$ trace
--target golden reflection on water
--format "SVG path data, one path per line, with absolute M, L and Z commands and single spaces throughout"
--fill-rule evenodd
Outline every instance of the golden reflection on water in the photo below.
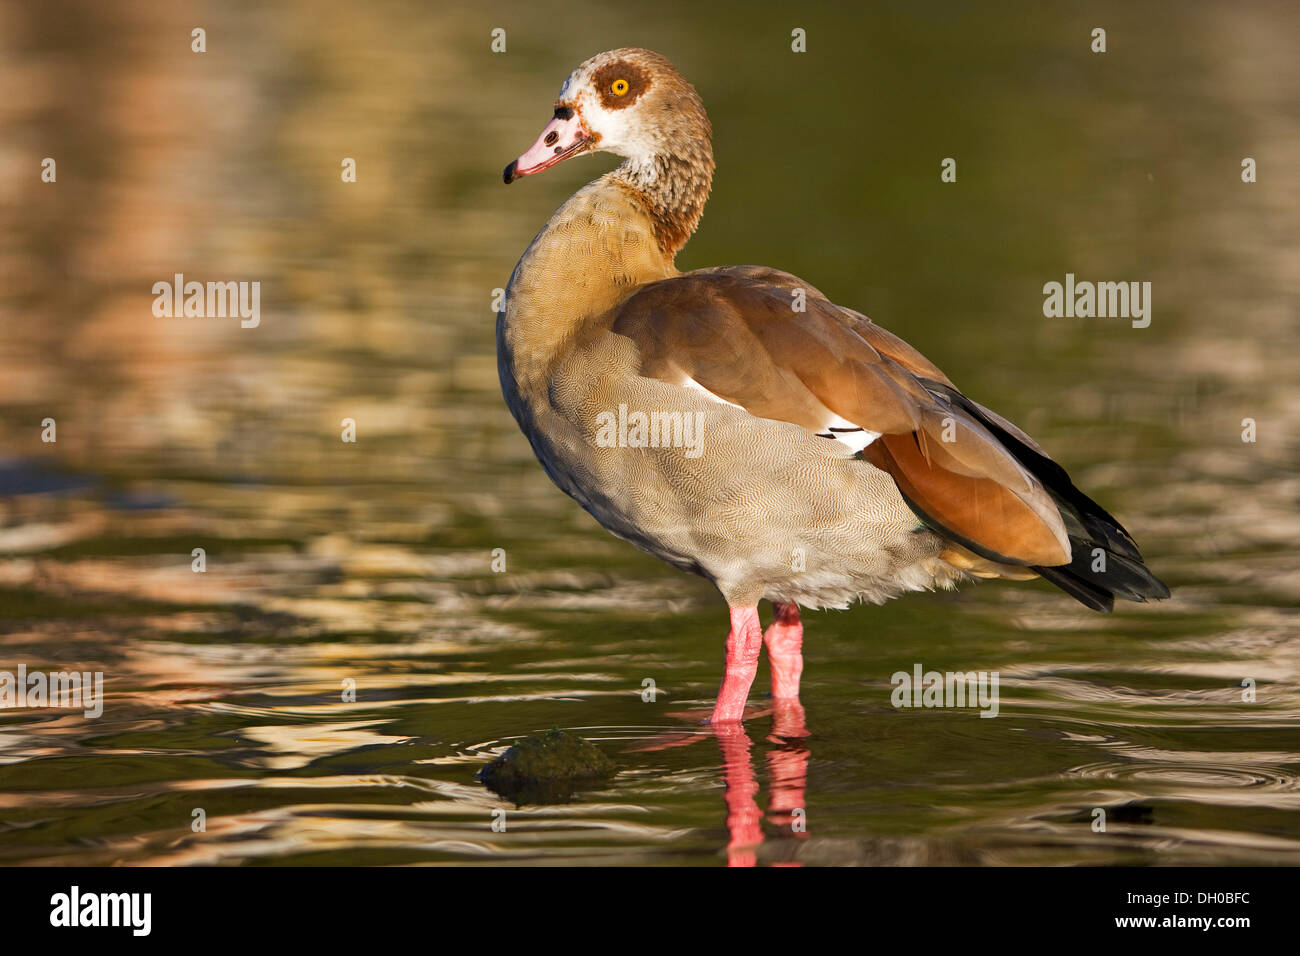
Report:
M 599 4 L 570 4 L 575 32 L 535 5 L 453 9 L 411 1 L 366 8 L 333 0 L 306 5 L 7 4 L 0 14 L 0 202 L 0 667 L 104 670 L 108 700 L 102 720 L 50 709 L 0 713 L 0 861 L 29 863 L 420 862 L 862 863 L 1295 862 L 1300 693 L 1297 440 L 1300 356 L 1293 343 L 1300 281 L 1296 11 L 1281 4 L 1252 13 L 1192 3 L 1176 21 L 1116 5 L 1104 11 L 1121 43 L 1100 64 L 1070 38 L 1084 21 L 1030 5 L 995 24 L 968 10 L 937 21 L 894 11 L 807 13 L 814 52 L 791 66 L 783 4 L 747 4 L 744 19 L 683 4 L 646 25 Z M 611 540 L 548 483 L 499 400 L 491 298 L 552 208 L 608 164 L 589 158 L 505 191 L 498 172 L 534 135 L 565 72 L 587 55 L 628 41 L 662 49 L 697 82 L 718 129 L 719 185 L 683 267 L 753 260 L 787 268 L 915 342 L 967 390 L 1026 426 L 1135 532 L 1177 600 L 1101 619 L 1042 588 L 991 586 L 810 619 L 807 742 L 769 739 L 770 718 L 751 720 L 748 739 L 721 743 L 677 716 L 713 693 L 724 621 L 712 592 Z M 618 755 L 623 770 L 606 788 L 559 807 L 511 807 L 510 838 L 491 832 L 491 810 L 504 805 L 473 773 L 517 737 L 552 726 L 578 728 Z M 887 675 L 914 662 L 1001 668 L 1003 720 L 891 712 Z M 1042 319 L 1040 286 L 1067 273 L 1153 282 L 1155 318 L 1147 331 Z M 262 321 L 154 318 L 152 284 L 173 277 L 261 282 Z M 932 165 L 959 149 L 960 192 L 936 192 Z M 1106 841 L 1088 827 L 1095 806 L 1115 811 Z M 486 36 L 508 22 L 511 52 L 494 57 Z M 193 22 L 207 24 L 209 52 L 189 51 Z M 1238 181 L 1241 156 L 1258 159 L 1259 183 Z M 38 182 L 42 157 L 57 158 L 58 184 Z M 357 158 L 358 182 L 340 183 L 344 156 Z M 491 573 L 492 548 L 507 549 L 508 573 Z M 1242 706 L 1242 678 L 1258 682 L 1258 702 Z M 1259 442 L 1240 442 L 1244 417 L 1258 421 Z M 340 442 L 342 419 L 357 421 L 358 443 Z M 57 420 L 57 444 L 39 441 L 44 418 Z M 193 808 L 206 808 L 207 833 L 190 830 Z M 191 571 L 192 548 L 206 549 L 206 572 Z M 663 703 L 640 699 L 652 675 Z

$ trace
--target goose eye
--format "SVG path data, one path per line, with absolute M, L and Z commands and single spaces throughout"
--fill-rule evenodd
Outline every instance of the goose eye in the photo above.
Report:
M 617 96 L 623 96 L 629 91 L 629 83 L 624 79 L 621 78 L 614 81 L 611 85 L 610 89 L 613 94 Z

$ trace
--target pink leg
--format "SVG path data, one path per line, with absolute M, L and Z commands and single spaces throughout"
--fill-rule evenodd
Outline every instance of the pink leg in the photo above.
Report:
M 776 740 L 808 736 L 803 707 L 798 698 L 802 666 L 802 627 L 797 604 L 773 602 L 775 618 L 764 635 L 771 673 L 774 719 L 772 737 Z
M 777 700 L 798 698 L 800 682 L 803 665 L 801 649 L 803 631 L 797 604 L 774 603 L 775 619 L 764 635 L 771 670 L 772 696 Z
M 749 691 L 755 676 L 763 639 L 757 607 L 731 607 L 730 612 L 731 628 L 727 637 L 724 675 L 711 720 L 714 725 L 741 721 Z

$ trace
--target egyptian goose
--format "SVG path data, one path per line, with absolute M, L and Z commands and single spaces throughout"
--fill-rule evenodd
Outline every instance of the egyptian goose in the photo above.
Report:
M 833 304 L 811 285 L 785 272 L 751 265 L 678 272 L 673 261 L 699 223 L 715 169 L 711 126 L 697 92 L 662 55 L 628 47 L 600 54 L 579 65 L 562 84 L 551 119 L 535 143 L 504 170 L 507 185 L 583 153 L 606 151 L 624 158 L 622 164 L 581 189 L 562 205 L 525 251 L 512 274 L 497 324 L 499 374 L 506 403 L 551 479 L 617 537 L 714 583 L 730 607 L 724 674 L 711 722 L 734 727 L 741 720 L 762 645 L 768 648 L 774 699 L 797 707 L 802 662 L 800 608 L 844 607 L 857 598 L 880 603 L 903 592 L 952 586 L 968 578 L 1045 578 L 1092 609 L 1109 612 L 1116 597 L 1136 601 L 1169 596 L 1119 522 L 1074 486 L 1064 471 L 1022 430 L 966 396 L 923 355 L 858 312 Z M 774 603 L 775 622 L 763 633 L 756 607 L 762 598 Z

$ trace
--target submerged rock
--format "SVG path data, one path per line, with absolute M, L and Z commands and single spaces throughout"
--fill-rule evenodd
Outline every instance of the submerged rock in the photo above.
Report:
M 517 803 L 561 803 L 569 801 L 578 789 L 604 781 L 616 772 L 616 766 L 601 750 L 587 740 L 557 729 L 545 733 L 528 737 L 518 742 L 479 771 L 479 778 L 489 789 Z

